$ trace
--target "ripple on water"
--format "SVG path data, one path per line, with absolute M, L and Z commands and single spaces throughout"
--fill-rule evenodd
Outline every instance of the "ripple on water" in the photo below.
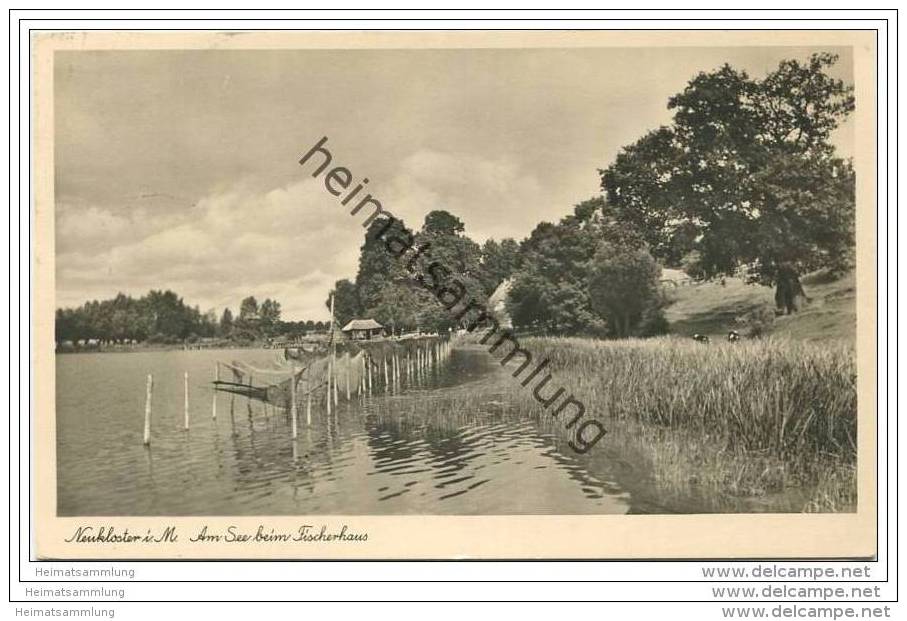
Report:
M 393 395 L 378 391 L 366 402 L 341 403 L 331 421 L 316 406 L 311 427 L 302 424 L 295 444 L 290 437 L 290 420 L 285 412 L 240 398 L 218 395 L 218 419 L 210 417 L 211 393 L 208 384 L 216 360 L 240 359 L 257 366 L 267 365 L 274 352 L 255 350 L 70 355 L 57 357 L 58 512 L 62 515 L 373 514 L 624 513 L 630 498 L 605 473 L 594 473 L 562 447 L 562 442 L 513 409 L 495 390 L 490 374 L 498 371 L 478 352 L 456 352 L 450 367 L 417 389 Z M 153 437 L 151 448 L 141 445 L 145 374 L 155 374 Z M 190 372 L 191 430 L 182 431 L 182 372 Z M 475 401 L 485 391 L 491 396 Z

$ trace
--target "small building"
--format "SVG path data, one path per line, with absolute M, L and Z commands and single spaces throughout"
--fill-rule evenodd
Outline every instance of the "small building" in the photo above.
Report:
M 671 287 L 675 288 L 692 284 L 694 280 L 687 274 L 681 270 L 669 268 L 662 268 L 661 277 L 660 281 L 663 288 Z
M 487 306 L 502 327 L 512 328 L 512 320 L 506 308 L 506 299 L 512 287 L 513 279 L 506 279 L 499 285 L 488 299 Z
M 384 327 L 373 319 L 353 319 L 340 330 L 349 338 L 355 340 L 369 339 L 373 336 L 380 335 Z

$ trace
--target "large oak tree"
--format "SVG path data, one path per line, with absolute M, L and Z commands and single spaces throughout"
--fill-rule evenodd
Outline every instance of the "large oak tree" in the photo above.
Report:
M 828 74 L 838 56 L 822 53 L 813 55 L 805 62 L 786 60 L 760 81 L 727 65 L 710 73 L 701 73 L 667 103 L 674 112 L 673 124 L 655 130 L 623 149 L 611 166 L 599 172 L 614 216 L 641 232 L 654 256 L 669 264 L 694 263 L 697 274 L 707 278 L 731 274 L 744 265 L 751 280 L 776 287 L 776 304 L 789 313 L 797 309 L 803 290 L 798 276 L 823 267 L 841 271 L 851 263 L 854 243 L 854 172 L 851 165 L 837 156 L 830 139 L 833 132 L 854 108 L 853 88 Z

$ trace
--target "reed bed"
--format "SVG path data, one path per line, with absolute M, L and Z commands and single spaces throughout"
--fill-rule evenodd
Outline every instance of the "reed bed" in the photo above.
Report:
M 843 346 L 773 339 L 704 345 L 675 337 L 620 341 L 593 341 L 585 338 L 524 338 L 520 344 L 538 360 L 549 358 L 554 382 L 586 404 L 587 415 L 597 418 L 614 433 L 600 444 L 625 443 L 646 453 L 659 483 L 676 488 L 686 486 L 717 495 L 760 496 L 798 491 L 803 497 L 802 511 L 846 511 L 855 509 L 857 408 L 855 359 L 851 347 Z M 545 417 L 529 391 L 513 381 L 513 397 Z

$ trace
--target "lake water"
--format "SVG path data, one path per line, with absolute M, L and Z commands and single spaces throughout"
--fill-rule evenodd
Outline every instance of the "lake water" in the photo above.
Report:
M 264 367 L 277 353 L 269 350 L 219 350 L 57 355 L 57 503 L 60 516 L 93 515 L 516 514 L 597 514 L 634 512 L 633 497 L 618 484 L 607 460 L 581 460 L 561 440 L 539 426 L 534 419 L 510 408 L 494 389 L 503 372 L 485 351 L 455 350 L 443 366 L 420 383 L 394 395 L 379 391 L 370 397 L 342 402 L 329 420 L 321 403 L 314 407 L 311 427 L 305 424 L 305 407 L 300 408 L 299 438 L 292 441 L 290 417 L 283 411 L 243 397 L 217 394 L 217 419 L 212 419 L 212 380 L 216 361 L 238 360 Z M 152 445 L 142 443 L 146 374 L 154 374 Z M 190 375 L 190 431 L 183 431 L 183 372 Z

